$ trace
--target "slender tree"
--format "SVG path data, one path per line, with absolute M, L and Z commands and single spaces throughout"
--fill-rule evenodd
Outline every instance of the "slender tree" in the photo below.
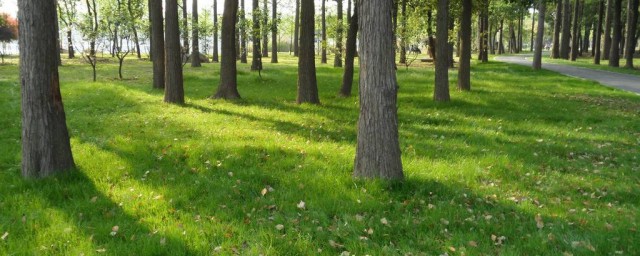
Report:
M 560 57 L 564 59 L 569 59 L 570 51 L 570 44 L 571 22 L 571 15 L 572 13 L 570 0 L 564 0 L 563 9 L 563 14 L 564 12 L 562 23 L 562 35 L 560 45 Z
M 241 37 L 240 42 L 241 47 L 240 62 L 243 63 L 247 63 L 247 56 L 248 52 L 247 47 L 248 42 L 247 41 L 248 36 L 247 31 L 247 22 L 245 17 L 246 15 L 245 0 L 239 0 L 240 2 L 241 7 L 240 5 L 241 10 L 239 20 L 240 18 L 240 33 Z
M 136 54 L 138 59 L 141 59 L 141 55 L 140 42 L 138 32 L 138 23 L 142 18 L 144 14 L 143 9 L 143 4 L 142 0 L 127 0 L 128 22 L 130 26 L 129 27 L 133 36 L 133 39 L 135 47 Z
M 625 57 L 626 59 L 625 68 L 629 68 L 634 69 L 633 56 L 634 58 L 635 43 L 637 42 L 636 35 L 638 19 L 638 12 L 639 0 L 628 0 L 627 15 L 627 36 L 625 48 Z
M 187 0 L 182 0 L 182 4 L 181 8 L 182 12 L 182 25 L 184 30 L 182 32 L 183 47 L 182 48 L 183 53 L 186 55 L 190 52 L 189 47 L 189 42 L 188 23 L 187 2 Z
M 213 0 L 213 21 L 214 25 L 213 30 L 214 35 L 213 36 L 213 56 L 212 58 L 213 62 L 219 62 L 219 52 L 218 47 L 219 49 L 218 40 L 218 36 L 219 26 L 218 21 L 217 4 L 217 0 Z
M 437 58 L 435 61 L 435 84 L 433 98 L 436 101 L 450 101 L 448 72 L 449 64 L 449 58 L 447 57 L 449 53 L 448 38 L 448 13 L 449 5 L 448 0 L 438 0 L 436 23 L 436 36 L 437 40 L 436 47 L 436 54 Z
M 460 53 L 459 62 L 458 81 L 457 88 L 460 90 L 467 91 L 471 90 L 470 75 L 470 69 L 471 49 L 472 45 L 471 34 L 472 5 L 472 0 L 462 0 L 462 9 L 460 25 L 461 32 L 460 35 Z
M 314 13 L 314 0 L 301 0 L 300 21 L 300 38 L 298 66 L 297 100 L 295 101 L 299 104 L 304 103 L 320 104 L 318 93 L 315 64 L 314 41 L 315 30 Z
M 611 47 L 611 34 L 613 14 L 612 11 L 613 0 L 607 0 L 605 16 L 604 40 L 602 56 L 602 60 L 608 60 Z
M 252 37 L 252 61 L 251 70 L 256 71 L 262 70 L 262 61 L 260 39 L 260 32 L 261 34 L 260 25 L 260 19 L 259 0 L 252 0 L 252 20 L 253 24 Z
M 164 101 L 170 103 L 184 104 L 183 80 L 182 63 L 180 44 L 180 33 L 177 0 L 166 0 L 165 5 L 165 52 L 166 56 L 165 77 L 165 92 Z
M 595 40 L 595 43 L 593 47 L 594 49 L 594 64 L 598 65 L 600 64 L 601 52 L 602 27 L 604 12 L 604 0 L 600 0 L 598 4 L 599 5 L 598 10 L 598 19 L 596 31 L 594 36 Z
M 222 52 L 221 50 L 220 82 L 217 91 L 212 98 L 231 99 L 239 99 L 240 95 L 237 89 L 237 78 L 236 53 L 236 45 L 235 34 L 236 28 L 235 28 L 238 17 L 238 0 L 225 0 L 222 21 L 221 42 Z
M 149 5 L 152 36 L 151 52 L 153 57 L 153 88 L 163 89 L 165 85 L 165 68 L 164 35 L 164 31 L 162 9 L 162 0 L 149 0 Z
M 533 70 L 537 70 L 541 69 L 542 59 L 542 53 L 544 33 L 545 22 L 546 4 L 545 0 L 539 0 L 538 7 L 539 12 L 538 15 L 538 30 L 536 36 L 535 49 L 533 63 Z
M 75 58 L 75 52 L 73 42 L 73 37 L 72 32 L 76 24 L 77 18 L 77 8 L 76 8 L 78 0 L 62 0 L 58 5 L 58 14 L 59 20 L 63 23 L 66 30 L 66 34 L 68 47 L 68 58 L 71 59 Z
M 579 37 L 580 21 L 580 17 L 579 12 L 581 4 L 580 5 L 580 0 L 576 0 L 574 4 L 573 20 L 572 27 L 573 25 L 572 32 L 573 32 L 571 40 L 571 49 L 570 60 L 572 61 L 576 61 L 577 57 L 579 54 L 579 41 L 580 43 Z
M 192 25 L 191 23 L 192 31 L 192 41 L 191 66 L 194 67 L 201 67 L 201 64 L 199 48 L 199 40 L 198 17 L 198 0 L 193 0 L 192 3 Z
M 278 63 L 278 26 L 277 5 L 277 0 L 272 0 L 272 13 L 271 26 L 272 46 L 271 63 Z
M 535 24 L 535 16 L 536 12 L 535 7 L 534 7 L 531 18 L 532 20 L 531 34 L 530 39 L 530 51 L 533 52 L 534 48 L 534 40 Z
M 334 57 L 334 67 L 342 67 L 342 62 L 343 40 L 343 11 L 342 0 L 336 0 L 337 4 L 337 18 L 336 41 L 336 49 Z
M 621 10 L 622 0 L 613 0 L 612 13 L 612 33 L 611 48 L 609 54 L 609 66 L 614 67 L 619 67 L 620 51 L 620 42 L 622 35 L 621 14 Z
M 326 19 L 326 0 L 322 0 L 321 11 L 321 30 L 322 34 L 321 51 L 321 63 L 326 65 L 327 61 L 327 40 Z
M 75 166 L 71 150 L 67 125 L 60 89 L 57 61 L 58 45 L 56 41 L 51 39 L 56 37 L 58 32 L 53 24 L 57 24 L 56 15 L 56 0 L 42 0 L 40 1 L 18 1 L 20 34 L 19 39 L 21 89 L 22 99 L 21 103 L 22 117 L 22 176 L 28 178 L 39 178 L 48 176 L 56 173 L 73 169 Z
M 402 64 L 406 64 L 407 62 L 407 54 L 406 56 L 407 43 L 407 0 L 399 0 L 401 1 L 400 6 L 401 12 L 402 18 L 401 16 L 400 33 L 399 31 L 400 39 L 400 52 L 399 63 Z M 470 22 L 468 26 L 471 26 Z M 470 33 L 470 29 L 469 27 L 469 31 Z
M 562 15 L 563 17 L 562 9 L 563 3 L 562 5 L 562 0 L 556 0 L 556 7 L 554 25 L 551 54 L 552 59 L 556 59 L 560 58 L 560 35 L 562 27 L 562 22 L 563 20 Z
M 300 30 L 300 1 L 302 0 L 295 0 L 295 11 L 294 32 L 293 44 L 294 52 L 294 56 L 298 57 L 299 55 L 299 42 L 300 38 L 299 34 Z
M 262 12 L 260 12 L 262 19 L 261 27 L 262 35 L 262 57 L 269 57 L 269 48 L 268 50 L 269 41 L 268 32 L 269 34 L 268 19 L 269 15 L 268 10 L 268 4 L 267 0 L 263 0 L 263 8 Z M 275 1 L 277 0 L 273 0 L 271 1 Z
M 345 65 L 342 83 L 341 89 L 339 95 L 343 97 L 347 97 L 351 96 L 354 72 L 354 61 L 357 47 L 356 43 L 358 31 L 358 13 L 357 2 L 354 2 L 354 11 L 353 16 L 349 18 L 349 25 L 347 34 L 346 49 L 345 61 Z
M 391 14 L 392 2 L 387 0 L 362 0 L 357 3 L 360 17 L 359 23 L 360 33 L 359 53 L 360 59 L 360 110 L 358 126 L 357 144 L 353 176 L 363 178 L 404 179 L 398 136 L 397 99 L 398 84 L 396 79 L 394 53 L 392 19 Z

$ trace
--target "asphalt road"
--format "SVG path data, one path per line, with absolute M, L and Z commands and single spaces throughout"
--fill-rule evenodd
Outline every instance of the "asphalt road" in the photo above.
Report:
M 542 63 L 542 68 L 560 73 L 569 76 L 581 78 L 596 81 L 603 85 L 620 89 L 640 94 L 640 76 L 612 72 L 578 67 L 566 65 Z M 509 63 L 532 66 L 532 56 L 497 56 L 495 60 Z

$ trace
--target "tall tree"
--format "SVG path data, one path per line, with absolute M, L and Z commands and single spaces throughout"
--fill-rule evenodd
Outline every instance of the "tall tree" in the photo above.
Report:
M 302 0 L 295 0 L 295 11 L 294 32 L 293 44 L 294 50 L 294 56 L 298 57 L 299 55 L 299 45 L 300 35 L 299 37 L 300 29 L 300 1 Z
M 572 27 L 573 25 L 572 32 L 573 32 L 571 40 L 571 51 L 570 60 L 575 62 L 579 53 L 579 42 L 580 18 L 579 12 L 581 4 L 580 5 L 580 0 L 576 0 L 574 4 L 573 20 Z
M 315 64 L 314 41 L 315 30 L 314 13 L 314 0 L 301 0 L 300 13 L 300 40 L 298 65 L 297 104 L 305 103 L 320 104 L 319 100 Z
M 634 68 L 633 57 L 634 57 L 635 43 L 637 42 L 636 35 L 638 19 L 638 12 L 639 0 L 628 0 L 627 15 L 627 36 L 625 48 L 625 56 L 626 60 L 625 67 L 628 68 Z
M 542 53 L 544 33 L 545 22 L 546 4 L 545 0 L 539 0 L 538 7 L 539 12 L 538 15 L 538 30 L 536 36 L 535 49 L 533 63 L 533 70 L 537 70 L 541 69 L 542 57 Z
M 78 0 L 61 0 L 62 4 L 58 3 L 58 14 L 59 20 L 63 23 L 66 30 L 66 34 L 68 47 L 68 58 L 71 59 L 75 58 L 75 51 L 74 49 L 72 32 L 76 24 L 77 18 L 77 8 L 76 8 Z
M 218 36 L 219 26 L 218 21 L 217 4 L 217 0 L 213 0 L 213 20 L 214 24 L 213 31 L 213 56 L 212 58 L 213 62 L 219 62 L 219 52 L 218 47 L 219 49 L 218 40 Z
M 357 2 L 360 18 L 359 22 L 360 34 L 359 52 L 360 60 L 360 110 L 358 126 L 357 144 L 353 176 L 367 178 L 404 179 L 398 136 L 397 97 L 398 84 L 396 79 L 394 53 L 392 19 L 391 15 L 392 1 L 384 0 L 367 0 Z
M 240 0 L 240 9 L 241 7 L 240 15 L 239 20 L 240 18 L 240 32 L 241 38 L 240 43 L 241 47 L 240 62 L 243 63 L 247 63 L 247 56 L 248 52 L 247 47 L 248 42 L 247 41 L 248 36 L 247 31 L 247 24 L 246 15 L 245 0 Z
M 216 92 L 212 98 L 233 99 L 239 99 L 240 95 L 237 89 L 236 43 L 235 34 L 236 28 L 235 28 L 238 17 L 238 0 L 225 0 L 222 21 L 221 42 L 222 52 L 220 70 L 220 83 Z
M 563 4 L 563 0 L 556 0 L 556 7 L 553 33 L 551 55 L 552 58 L 556 59 L 560 58 L 560 35 L 562 27 L 563 16 L 562 9 Z
M 532 20 L 531 34 L 530 41 L 530 51 L 533 52 L 534 48 L 534 40 L 535 24 L 535 17 L 536 11 L 535 7 L 534 7 L 531 18 Z
M 337 18 L 336 41 L 336 51 L 334 57 L 334 67 L 342 67 L 342 62 L 343 40 L 343 29 L 344 31 L 343 22 L 343 11 L 342 0 L 336 0 L 337 4 Z
M 144 15 L 143 6 L 144 5 L 142 0 L 127 0 L 128 22 L 130 26 L 129 27 L 133 36 L 133 40 L 135 45 L 136 54 L 138 59 L 141 59 L 141 52 L 138 31 L 139 23 L 142 19 L 143 15 Z
M 355 6 L 353 16 L 349 20 L 349 29 L 348 27 L 346 46 L 345 65 L 342 82 L 341 89 L 339 95 L 343 97 L 347 97 L 351 96 L 353 80 L 354 72 L 354 62 L 356 51 L 356 43 L 358 31 L 358 13 L 357 2 L 353 2 Z
M 602 56 L 602 60 L 608 60 L 611 47 L 611 34 L 613 14 L 612 11 L 613 0 L 607 0 L 607 2 L 605 10 L 605 17 L 604 40 Z
M 321 50 L 321 63 L 326 65 L 327 61 L 327 39 L 326 18 L 326 0 L 322 0 L 321 9 L 321 31 L 322 35 Z
M 473 10 L 472 0 L 462 0 L 462 9 L 460 25 L 461 32 L 460 35 L 460 54 L 459 60 L 458 83 L 457 87 L 459 90 L 468 91 L 471 89 L 470 76 L 470 69 L 471 49 L 472 45 L 471 34 L 471 30 L 472 8 Z
M 450 101 L 448 71 L 449 65 L 448 26 L 449 4 L 448 0 L 438 0 L 437 6 L 436 29 L 437 38 L 436 49 L 436 54 L 437 58 L 435 61 L 435 84 L 433 98 L 436 101 Z
M 182 0 L 182 23 L 183 29 L 182 34 L 183 46 L 182 50 L 186 57 L 190 51 L 189 48 L 189 42 L 188 23 L 187 2 L 187 0 Z
M 621 10 L 622 0 L 613 0 L 612 13 L 612 31 L 611 48 L 609 54 L 609 66 L 614 67 L 619 67 L 620 51 L 620 42 L 622 35 L 621 14 Z
M 45 177 L 58 172 L 70 170 L 75 167 L 70 145 L 68 130 L 60 89 L 58 69 L 56 58 L 58 43 L 51 38 L 56 38 L 58 32 L 53 24 L 57 24 L 56 15 L 56 0 L 42 0 L 40 1 L 18 1 L 20 34 L 19 39 L 21 89 L 22 99 L 21 103 L 22 115 L 22 175 L 27 178 L 38 178 Z
M 278 26 L 277 5 L 277 0 L 272 0 L 272 11 L 271 28 L 272 44 L 272 48 L 271 63 L 278 63 Z
M 269 57 L 269 51 L 268 46 L 269 42 L 268 33 L 269 33 L 268 20 L 269 15 L 268 10 L 268 5 L 267 0 L 263 0 L 263 8 L 262 12 L 260 12 L 262 19 L 261 27 L 262 35 L 262 57 Z M 271 1 L 275 1 L 277 0 L 273 0 Z
M 401 16 L 400 33 L 399 31 L 400 39 L 400 52 L 399 63 L 402 64 L 406 64 L 407 62 L 406 47 L 407 49 L 407 0 L 399 0 L 401 1 L 400 6 L 401 12 L 402 18 Z M 468 26 L 471 26 L 470 22 Z M 469 27 L 469 31 L 470 33 L 470 29 Z
M 572 11 L 571 4 L 570 0 L 564 0 L 563 9 L 563 14 L 564 12 L 562 23 L 562 33 L 560 45 L 560 57 L 564 59 L 569 59 L 570 51 L 570 44 L 571 22 L 571 17 Z
M 151 50 L 153 58 L 153 88 L 163 89 L 165 85 L 165 66 L 164 35 L 164 31 L 162 9 L 162 0 L 149 0 L 150 19 L 151 23 L 152 39 Z
M 199 48 L 199 38 L 198 15 L 198 6 L 197 4 L 198 0 L 193 0 L 192 3 L 192 25 L 191 23 L 192 31 L 192 39 L 191 66 L 194 67 L 200 67 L 201 65 L 200 55 Z
M 180 45 L 180 33 L 177 0 L 165 0 L 165 52 L 166 56 L 165 77 L 165 90 L 164 101 L 170 103 L 184 104 L 183 78 L 181 50 Z
M 251 70 L 257 71 L 262 70 L 262 61 L 260 39 L 260 32 L 261 34 L 260 25 L 260 19 L 259 0 L 252 0 L 252 20 L 253 24 L 252 31 L 252 61 Z
M 596 31 L 594 35 L 595 41 L 595 43 L 593 47 L 594 49 L 594 64 L 600 65 L 601 51 L 602 26 L 604 13 L 604 0 L 600 0 L 598 4 L 598 19 Z

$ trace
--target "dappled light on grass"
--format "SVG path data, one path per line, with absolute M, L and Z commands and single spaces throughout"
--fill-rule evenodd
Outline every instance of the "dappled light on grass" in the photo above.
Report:
M 452 91 L 452 103 L 438 104 L 431 102 L 433 71 L 424 66 L 398 70 L 400 143 L 407 181 L 400 183 L 351 179 L 356 140 L 357 98 L 337 98 L 342 70 L 319 65 L 318 74 L 321 106 L 295 105 L 295 60 L 282 55 L 284 64 L 266 64 L 261 79 L 245 65 L 239 65 L 238 85 L 243 101 L 210 100 L 218 81 L 218 64 L 205 64 L 199 69 L 185 68 L 185 106 L 162 104 L 162 92 L 151 88 L 151 63 L 127 59 L 124 76 L 134 80 L 107 80 L 118 75 L 115 63 L 99 64 L 98 83 L 92 83 L 86 64 L 65 62 L 61 70 L 62 90 L 78 172 L 40 181 L 23 181 L 19 175 L 20 130 L 19 91 L 15 66 L 0 66 L 0 113 L 8 118 L 1 119 L 0 177 L 7 185 L 0 187 L 0 209 L 11 209 L 0 217 L 0 234 L 9 233 L 0 243 L 0 254 L 202 254 L 339 254 L 345 251 L 356 254 L 457 254 L 582 254 L 638 254 L 637 218 L 640 187 L 638 149 L 640 102 L 638 96 L 548 72 L 497 63 L 472 65 L 472 92 Z M 449 72 L 455 86 L 455 69 Z

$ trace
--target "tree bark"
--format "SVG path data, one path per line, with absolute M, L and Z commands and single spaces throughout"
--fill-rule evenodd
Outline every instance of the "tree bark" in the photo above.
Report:
M 533 63 L 533 70 L 537 70 L 541 69 L 542 57 L 542 53 L 544 33 L 545 16 L 546 10 L 546 4 L 545 0 L 539 0 L 538 26 L 538 30 L 536 36 L 535 49 Z
M 594 36 L 595 40 L 595 43 L 593 47 L 594 49 L 594 64 L 598 65 L 600 64 L 601 52 L 601 43 L 602 31 L 603 15 L 605 6 L 604 5 L 604 0 L 600 0 L 598 4 L 599 5 L 598 10 L 598 19 L 596 31 Z
M 342 67 L 342 62 L 343 40 L 343 11 L 342 0 L 336 0 L 337 2 L 337 19 L 336 42 L 336 50 L 334 58 L 334 67 Z
M 552 43 L 551 56 L 554 60 L 560 58 L 560 35 L 562 27 L 561 28 L 563 18 L 561 17 L 563 16 L 562 9 L 563 3 L 562 5 L 562 0 L 555 0 L 557 1 L 556 6 L 556 13 L 554 23 L 553 39 Z
M 357 144 L 353 177 L 368 178 L 397 179 L 404 179 L 402 168 L 401 155 L 398 138 L 397 111 L 397 92 L 398 86 L 395 74 L 395 67 L 391 10 L 392 1 L 383 0 L 359 1 L 357 5 L 361 19 L 359 23 L 360 35 L 360 111 L 358 125 Z
M 201 64 L 199 48 L 199 42 L 198 19 L 198 6 L 197 4 L 198 0 L 193 0 L 192 3 L 192 22 L 191 26 L 192 30 L 192 41 L 191 62 L 191 66 L 194 67 L 201 67 Z
M 448 16 L 448 0 L 438 0 L 436 23 L 436 36 L 437 40 L 436 47 L 436 56 L 438 56 L 435 62 L 435 83 L 433 99 L 440 102 L 445 101 L 450 101 L 449 84 L 448 73 L 449 63 L 448 26 L 449 19 Z
M 407 14 L 406 10 L 407 6 L 407 0 L 400 0 L 401 2 L 401 16 L 402 14 L 400 29 L 400 52 L 399 63 L 402 64 L 406 64 L 407 62 L 406 50 L 407 46 L 407 40 L 406 36 L 407 26 Z
M 218 36 L 219 26 L 218 22 L 217 5 L 217 0 L 213 0 L 213 21 L 214 25 L 213 32 L 213 40 L 214 38 L 213 45 L 213 52 L 212 61 L 215 62 L 219 62 L 219 52 L 218 47 L 219 49 L 218 40 Z
M 607 0 L 607 2 L 605 10 L 605 21 L 604 36 L 604 40 L 602 56 L 602 60 L 608 60 L 611 47 L 611 38 L 612 16 L 612 9 L 613 1 L 616 1 L 614 0 Z
M 314 0 L 301 0 L 300 21 L 300 41 L 299 50 L 298 69 L 297 98 L 296 102 L 299 104 L 305 103 L 320 104 L 319 100 L 317 83 L 315 61 L 314 43 L 315 31 Z
M 634 67 L 633 58 L 636 40 L 635 34 L 637 30 L 638 16 L 638 10 L 639 0 L 628 0 L 627 17 L 627 38 L 625 48 L 625 53 L 626 59 L 625 68 L 629 68 L 633 69 Z
M 240 43 L 241 47 L 240 60 L 241 63 L 247 63 L 248 48 L 248 44 L 247 40 L 248 36 L 247 31 L 246 11 L 245 4 L 245 0 L 240 0 L 241 10 L 240 18 L 242 22 L 240 28 L 240 32 L 241 36 Z
M 235 37 L 236 25 L 238 17 L 238 0 L 225 0 L 222 21 L 221 42 L 222 52 L 221 50 L 220 82 L 217 91 L 212 98 L 231 99 L 239 99 L 240 95 L 237 89 L 237 85 L 236 42 Z
M 478 49 L 478 60 L 482 61 L 483 49 L 484 45 L 483 44 L 483 34 L 487 32 L 485 32 L 484 24 L 484 20 L 483 16 L 482 11 L 478 14 L 478 23 L 477 21 L 478 27 L 478 38 L 477 43 L 478 43 L 477 47 Z
M 262 21 L 261 27 L 262 35 L 262 48 L 261 46 L 262 53 L 262 57 L 269 57 L 269 47 L 268 49 L 269 40 L 268 35 L 269 31 L 268 24 L 268 5 L 267 0 L 263 0 L 263 9 L 261 13 Z M 277 0 L 271 0 L 275 2 Z
M 472 4 L 472 0 L 462 0 L 462 9 L 460 25 L 461 32 L 460 35 L 460 51 L 458 77 L 457 89 L 464 91 L 471 91 L 470 74 L 471 45 L 472 44 L 471 37 L 471 28 L 472 10 L 473 6 Z
M 503 20 L 500 21 L 500 26 L 499 31 L 500 29 L 500 35 L 498 41 L 498 54 L 503 54 L 505 53 L 503 41 L 503 32 L 504 32 L 503 28 L 504 28 L 503 24 Z
M 579 10 L 581 3 L 580 5 L 580 0 L 576 0 L 574 4 L 573 20 L 572 27 L 573 25 L 572 32 L 573 32 L 571 42 L 571 51 L 570 60 L 575 62 L 579 53 L 579 46 L 580 38 L 579 40 L 580 20 Z
M 321 11 L 321 30 L 322 34 L 321 51 L 321 63 L 326 65 L 327 61 L 327 40 L 326 19 L 326 0 L 322 0 Z
M 277 6 L 277 0 L 272 0 L 272 21 L 271 28 L 272 44 L 272 48 L 271 63 L 278 63 L 278 27 Z
M 52 24 L 57 24 L 56 15 L 56 0 L 42 0 L 40 1 L 18 1 L 19 13 L 18 19 L 20 28 L 19 45 L 20 59 L 22 126 L 22 176 L 26 178 L 41 178 L 57 173 L 74 169 L 75 165 L 71 150 L 65 114 L 60 90 L 57 60 L 57 55 L 59 46 L 55 40 L 51 40 L 58 32 Z
M 612 33 L 611 48 L 609 54 L 609 66 L 614 67 L 619 67 L 620 51 L 621 30 L 622 29 L 621 22 L 621 5 L 622 0 L 613 0 L 612 13 Z
M 151 51 L 153 58 L 153 88 L 164 89 L 165 85 L 165 53 L 164 48 L 165 43 L 164 36 L 164 30 L 162 10 L 162 0 L 150 0 L 149 3 L 152 37 Z
M 297 57 L 299 56 L 299 42 L 300 38 L 299 34 L 300 30 L 300 1 L 302 0 L 295 0 L 295 11 L 294 32 L 293 44 L 294 52 L 294 56 Z
M 572 13 L 570 0 L 564 0 L 563 11 L 562 32 L 560 50 L 560 57 L 563 59 L 569 59 L 570 51 L 570 44 L 571 22 L 571 15 Z
M 252 11 L 252 19 L 253 23 L 252 36 L 252 45 L 253 43 L 252 52 L 252 60 L 251 71 L 258 71 L 262 70 L 262 60 L 261 51 L 260 38 L 259 38 L 261 30 L 260 29 L 260 17 L 259 4 L 259 0 L 253 0 Z
M 482 62 L 487 64 L 488 60 L 488 49 L 487 49 L 489 38 L 489 33 L 484 33 L 482 39 L 484 47 L 483 46 Z M 484 8 L 483 13 L 484 11 L 483 19 L 483 23 L 484 23 L 483 27 L 488 28 L 490 33 L 489 18 L 489 8 L 488 3 Z
M 354 62 L 356 50 L 356 44 L 358 29 L 358 13 L 357 2 L 354 3 L 355 6 L 353 16 L 348 20 L 350 21 L 348 30 L 347 35 L 346 50 L 345 61 L 345 65 L 342 83 L 341 88 L 339 95 L 343 97 L 347 97 L 351 96 L 353 80 L 354 72 Z
M 139 39 L 137 29 L 135 25 L 136 24 L 131 24 L 131 29 L 133 33 L 133 39 L 135 46 L 136 54 L 138 59 L 141 59 L 141 53 Z M 132 0 L 128 0 L 127 3 L 127 9 L 131 18 L 135 19 L 138 17 L 134 17 L 134 12 L 132 4 Z
M 534 48 L 534 30 L 536 22 L 535 21 L 535 16 L 536 12 L 535 7 L 533 10 L 531 19 L 532 19 L 531 35 L 530 40 L 530 51 L 533 52 Z
M 180 33 L 177 0 L 166 0 L 165 5 L 165 52 L 166 56 L 165 77 L 165 90 L 164 101 L 170 103 L 183 104 L 184 102 L 183 80 L 182 65 L 182 60 L 180 44 Z

